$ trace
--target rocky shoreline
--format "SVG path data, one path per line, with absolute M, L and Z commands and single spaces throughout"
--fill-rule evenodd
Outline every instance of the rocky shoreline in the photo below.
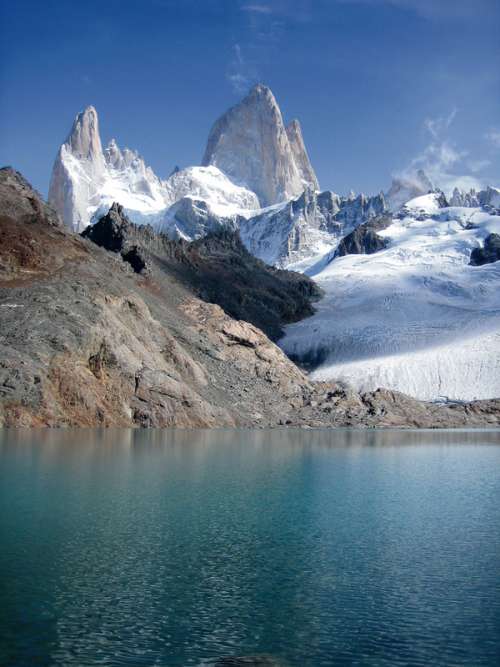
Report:
M 272 269 L 251 257 L 231 235 L 192 243 L 159 240 L 151 230 L 138 231 L 112 252 L 68 230 L 18 172 L 6 167 L 0 171 L 0 421 L 2 427 L 176 427 L 199 428 L 230 427 L 496 427 L 500 425 L 500 400 L 443 405 L 420 402 L 387 389 L 359 394 L 335 383 L 313 383 L 272 341 L 286 322 L 307 315 L 317 294 L 311 281 Z M 259 297 L 265 305 L 265 318 L 258 310 Z M 120 235 L 123 221 L 115 220 Z M 254 275 L 254 283 L 247 284 L 250 275 Z

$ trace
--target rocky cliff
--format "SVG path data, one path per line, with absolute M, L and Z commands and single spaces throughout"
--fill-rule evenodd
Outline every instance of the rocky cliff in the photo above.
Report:
M 66 140 L 60 148 L 54 163 L 49 190 L 49 202 L 69 227 L 76 230 L 84 227 L 88 222 L 88 207 L 102 185 L 104 178 L 105 166 L 99 131 L 97 113 L 91 105 L 76 117 L 70 132 Z
M 190 263 L 197 264 L 196 253 L 187 260 L 189 272 L 181 276 L 175 268 L 185 262 L 183 250 L 174 264 L 152 250 L 157 239 L 152 231 L 144 269 L 132 265 L 117 241 L 117 252 L 111 252 L 59 225 L 57 216 L 14 170 L 0 169 L 0 426 L 153 426 L 192 427 L 306 425 L 311 426 L 342 425 L 397 426 L 499 425 L 500 401 L 444 406 L 420 403 L 395 392 L 381 391 L 359 394 L 335 383 L 313 383 L 253 324 L 230 317 L 219 305 L 206 302 L 196 296 L 196 288 L 189 283 Z M 114 212 L 115 232 L 121 226 Z
M 282 205 L 239 221 L 240 232 L 243 240 L 251 253 L 270 264 L 284 267 L 334 251 L 340 240 L 361 224 L 387 212 L 385 200 L 382 194 L 369 198 L 362 194 L 356 196 L 342 197 L 330 191 L 319 192 L 307 188 L 301 196 Z
M 472 250 L 470 261 L 470 265 L 477 266 L 483 266 L 483 265 L 496 262 L 500 260 L 500 234 L 490 233 L 485 239 L 483 248 L 476 248 Z
M 101 142 L 97 112 L 94 107 L 90 106 L 77 115 L 67 138 L 60 148 L 54 163 L 49 190 L 49 201 L 69 228 L 75 231 L 81 231 L 88 225 L 94 212 L 105 206 L 109 197 L 119 192 L 124 203 L 137 207 L 141 212 L 151 213 L 163 210 L 169 202 L 163 191 L 161 182 L 136 151 L 125 149 L 121 151 L 113 139 L 103 151 Z
M 247 188 L 256 193 L 262 206 L 266 206 L 298 196 L 307 187 L 318 189 L 318 183 L 305 149 L 300 128 L 297 122 L 293 122 L 287 130 L 284 124 L 281 112 L 275 98 L 270 89 L 258 83 L 240 103 L 230 109 L 216 121 L 210 132 L 202 164 L 216 166 L 236 183 Z
M 371 254 L 384 249 L 388 246 L 389 241 L 376 233 L 385 229 L 392 224 L 392 219 L 389 215 L 388 217 L 381 216 L 360 225 L 341 240 L 335 253 L 333 259 L 350 254 Z
M 283 325 L 303 319 L 313 313 L 312 303 L 320 298 L 321 292 L 314 282 L 305 275 L 268 266 L 250 254 L 241 241 L 238 232 L 223 228 L 193 242 L 171 239 L 148 226 L 137 226 L 129 221 L 120 205 L 115 203 L 106 216 L 85 230 L 81 235 L 107 250 L 118 253 L 139 273 L 149 273 L 154 265 L 161 271 L 173 276 L 203 300 L 221 306 L 227 314 L 236 319 L 248 321 L 258 327 L 272 339 L 278 339 L 283 333 Z
M 304 187 L 306 189 L 320 190 L 319 183 L 313 168 L 310 162 L 303 138 L 301 126 L 298 120 L 294 119 L 287 125 L 286 130 L 294 160 Z

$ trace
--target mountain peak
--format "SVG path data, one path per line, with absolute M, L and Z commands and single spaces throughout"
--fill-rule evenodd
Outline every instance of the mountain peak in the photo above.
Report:
M 302 133 L 302 131 L 300 123 L 298 119 L 292 119 L 287 126 L 287 131 L 294 132 Z
M 97 111 L 93 106 L 87 106 L 82 112 L 78 113 L 74 121 L 70 132 L 65 143 L 68 148 L 75 157 L 93 160 L 102 158 L 102 147 L 99 132 L 99 125 Z
M 252 87 L 246 96 L 241 101 L 238 106 L 240 105 L 247 108 L 253 108 L 263 110 L 263 112 L 273 114 L 283 122 L 281 112 L 275 96 L 270 88 L 260 83 L 258 83 Z
M 274 96 L 270 88 L 261 83 L 256 83 L 250 90 L 247 97 L 260 97 L 271 98 L 275 101 Z
M 246 187 L 256 193 L 262 206 L 267 206 L 300 195 L 306 187 L 318 188 L 318 183 L 305 149 L 299 123 L 292 123 L 289 130 L 285 127 L 279 106 L 271 90 L 260 83 L 253 87 L 245 98 L 222 115 L 215 123 L 211 129 L 202 163 L 203 166 L 216 166 L 238 185 Z
M 310 162 L 309 157 L 304 142 L 300 123 L 297 119 L 293 119 L 286 128 L 286 132 L 294 158 L 297 167 L 303 184 L 304 188 L 311 188 L 318 191 L 320 188 L 318 180 Z

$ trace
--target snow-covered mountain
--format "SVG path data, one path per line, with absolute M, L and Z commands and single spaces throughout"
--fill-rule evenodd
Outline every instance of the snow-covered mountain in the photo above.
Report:
M 121 151 L 113 139 L 103 152 L 99 130 L 98 117 L 95 108 L 90 106 L 77 115 L 67 139 L 60 148 L 54 164 L 49 191 L 49 202 L 60 214 L 66 225 L 77 231 L 83 230 L 88 224 L 96 211 L 107 211 L 114 201 L 120 202 L 126 209 L 148 215 L 158 213 L 169 203 L 160 180 L 144 162 L 137 153 L 128 149 Z
M 326 294 L 313 317 L 288 327 L 281 345 L 291 355 L 311 365 L 315 379 L 343 379 L 359 388 L 389 387 L 423 399 L 467 399 L 500 396 L 500 315 L 499 278 L 500 188 L 464 192 L 456 188 L 448 199 L 422 170 L 395 178 L 386 194 L 341 196 L 328 190 L 321 193 L 296 120 L 286 127 L 272 91 L 260 84 L 213 124 L 202 165 L 175 171 L 166 179 L 160 179 L 135 151 L 119 148 L 113 139 L 103 150 L 95 108 L 89 107 L 78 116 L 54 163 L 49 199 L 67 225 L 78 232 L 107 212 L 114 201 L 121 203 L 132 222 L 150 224 L 174 238 L 193 240 L 220 228 L 238 229 L 248 250 L 267 263 L 304 272 L 316 279 Z
M 342 197 L 330 191 L 320 192 L 305 190 L 299 198 L 267 208 L 255 215 L 241 221 L 240 232 L 243 242 L 252 253 L 267 263 L 283 267 L 288 267 L 300 270 L 301 262 L 305 261 L 308 266 L 312 257 L 320 260 L 322 256 L 335 248 L 340 239 L 360 224 L 376 216 L 382 215 L 387 209 L 383 193 L 372 198 L 361 194 L 357 196 Z
M 252 88 L 248 95 L 238 104 L 230 109 L 216 121 L 210 132 L 202 164 L 215 166 L 222 170 L 231 180 L 255 192 L 262 206 L 269 206 L 299 196 L 305 188 L 319 189 L 319 185 L 306 151 L 299 122 L 293 120 L 286 129 L 281 112 L 271 89 L 259 84 Z
M 115 200 L 123 206 L 131 220 L 139 224 L 150 223 L 168 229 L 167 211 L 174 204 L 184 197 L 203 200 L 214 215 L 224 216 L 249 215 L 259 208 L 257 196 L 252 192 L 231 182 L 227 176 L 214 166 L 204 167 L 192 167 L 175 171 L 167 180 L 161 180 L 136 152 L 126 148 L 121 150 L 113 138 L 103 151 L 100 137 L 97 111 L 91 105 L 77 115 L 68 137 L 59 150 L 54 164 L 49 192 L 49 202 L 59 213 L 67 226 L 80 232 L 89 224 L 107 212 Z
M 189 230 L 199 236 L 212 226 L 192 227 L 192 217 L 179 227 L 179 217 L 183 211 L 192 213 L 193 209 L 207 208 L 210 215 L 234 220 L 239 216 L 248 217 L 264 206 L 299 196 L 305 188 L 320 189 L 306 151 L 299 122 L 295 120 L 285 127 L 280 110 L 271 91 L 263 85 L 256 85 L 240 103 L 225 113 L 214 125 L 210 133 L 202 165 L 174 171 L 168 179 L 160 179 L 135 150 L 120 149 L 114 139 L 103 149 L 99 132 L 98 116 L 94 107 L 90 106 L 77 115 L 67 139 L 60 148 L 54 164 L 49 192 L 49 201 L 60 214 L 66 224 L 77 232 L 107 212 L 115 200 L 122 205 L 130 219 L 137 223 L 151 223 L 169 232 L 173 218 L 177 219 L 172 232 L 186 234 Z M 167 214 L 169 208 L 185 197 L 191 197 L 197 204 L 184 204 Z
M 131 220 L 139 224 L 150 224 L 174 238 L 195 239 L 221 227 L 240 228 L 242 239 L 251 252 L 268 263 L 285 267 L 315 256 L 319 258 L 357 225 L 385 211 L 387 207 L 383 195 L 368 198 L 364 195 L 343 197 L 328 191 L 319 193 L 317 180 L 308 158 L 298 121 L 293 121 L 285 128 L 279 108 L 271 90 L 258 84 L 245 99 L 216 122 L 210 134 L 204 161 L 207 165 L 177 169 L 165 180 L 160 179 L 135 150 L 121 149 L 113 138 L 103 150 L 96 109 L 89 107 L 78 115 L 66 140 L 58 152 L 51 179 L 49 201 L 60 214 L 66 225 L 79 232 L 106 213 L 114 202 L 120 203 Z M 260 209 L 260 201 L 277 200 L 272 206 Z M 242 182 L 250 183 L 255 192 L 243 186 Z
M 289 326 L 281 344 L 287 353 L 315 366 L 313 377 L 317 379 L 342 379 L 359 388 L 373 389 L 381 386 L 401 391 L 422 399 L 448 398 L 462 400 L 500 396 L 500 261 L 475 267 L 470 265 L 471 250 L 482 245 L 490 233 L 500 233 L 500 211 L 492 208 L 448 206 L 441 192 L 417 197 L 406 203 L 387 228 L 377 233 L 389 242 L 386 248 L 370 255 L 354 253 L 306 270 L 327 293 L 314 316 L 300 323 Z M 495 201 L 493 189 L 480 193 L 480 197 Z
M 194 199 L 203 200 L 208 203 L 213 214 L 222 216 L 229 216 L 238 214 L 247 215 L 254 211 L 259 209 L 259 204 L 256 194 L 243 187 L 236 185 L 222 172 L 217 167 L 211 166 L 205 167 L 195 166 L 174 172 L 164 183 L 164 187 L 171 201 L 175 202 L 184 197 L 190 197 Z

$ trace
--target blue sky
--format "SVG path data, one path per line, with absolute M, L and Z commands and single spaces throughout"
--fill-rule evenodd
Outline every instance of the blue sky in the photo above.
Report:
M 103 142 L 115 136 L 119 144 L 138 149 L 159 176 L 167 176 L 175 165 L 199 164 L 211 124 L 226 109 L 238 101 L 250 85 L 259 81 L 272 87 L 287 122 L 295 116 L 301 121 L 306 145 L 322 186 L 343 193 L 351 189 L 371 193 L 389 187 L 391 176 L 421 165 L 445 185 L 457 179 L 464 185 L 485 182 L 500 185 L 500 4 L 498 0 L 185 0 L 36 0 L 0 1 L 0 163 L 16 166 L 43 194 L 47 192 L 53 159 L 77 112 L 90 103 L 98 109 Z

